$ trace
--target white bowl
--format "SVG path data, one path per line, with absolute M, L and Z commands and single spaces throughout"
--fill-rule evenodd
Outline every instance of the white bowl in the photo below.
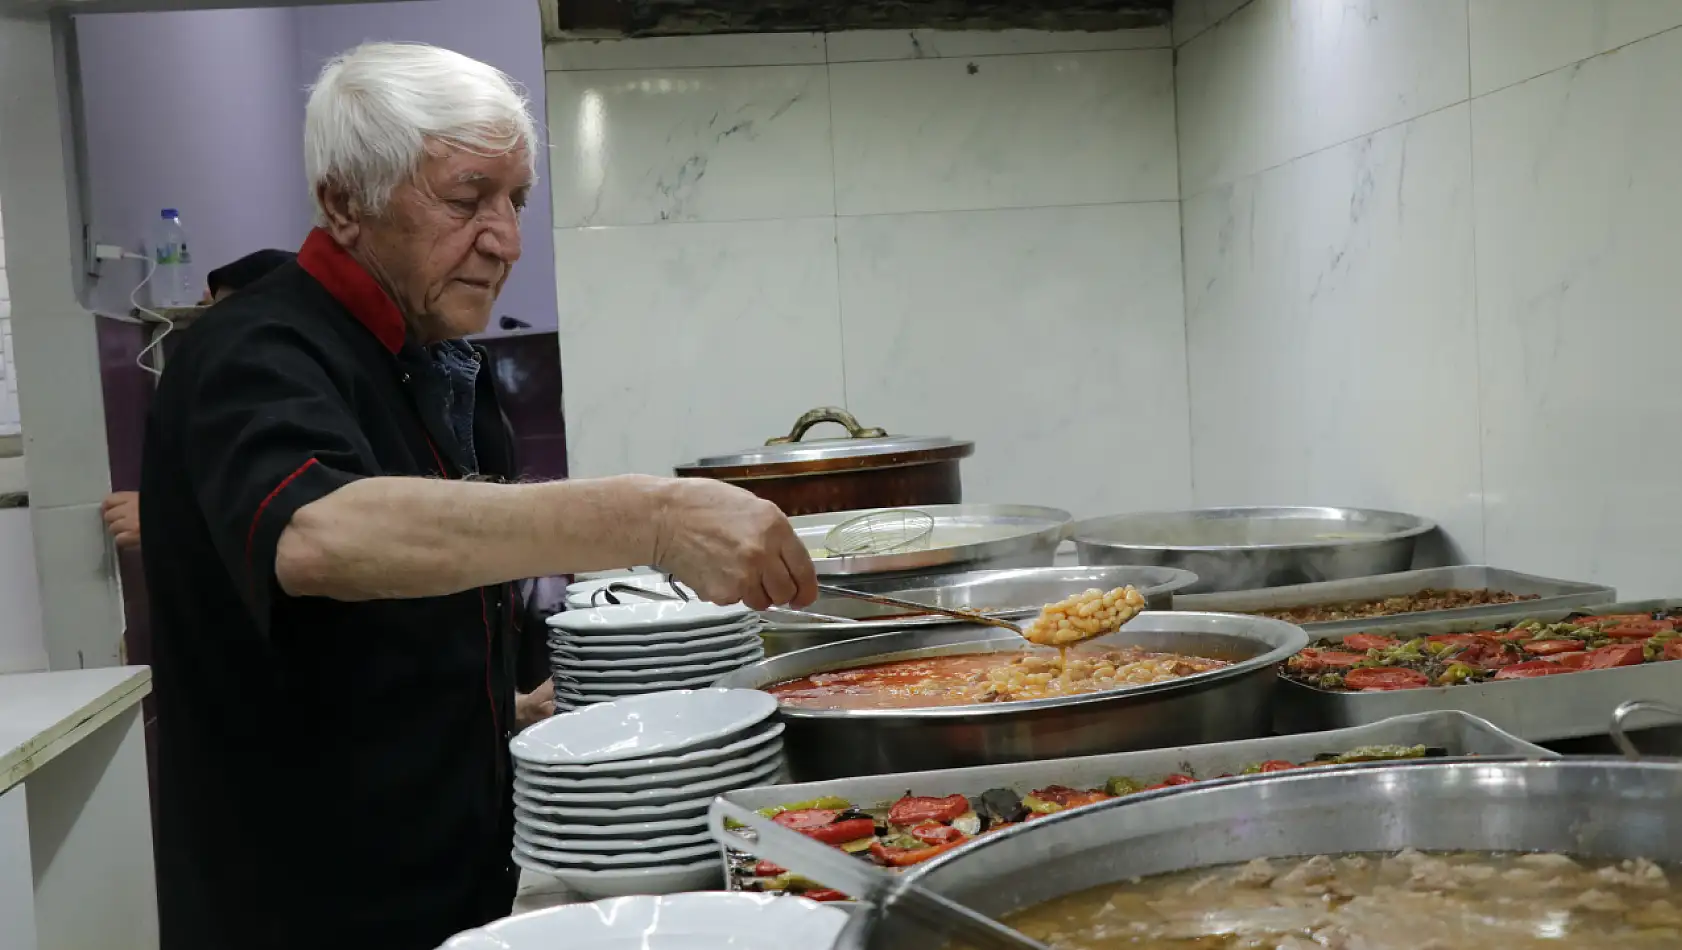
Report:
M 751 768 L 673 787 L 645 789 L 632 791 L 592 791 L 578 792 L 556 791 L 533 784 L 522 777 L 516 776 L 513 781 L 514 789 L 534 803 L 557 806 L 602 807 L 633 807 L 647 805 L 658 805 L 687 800 L 728 790 L 768 784 L 783 769 L 782 759 L 772 756 Z
M 550 652 L 565 654 L 586 662 L 601 663 L 626 663 L 640 665 L 670 657 L 738 651 L 764 643 L 755 628 L 742 628 L 736 632 L 684 641 L 667 641 L 649 645 L 631 646 L 610 645 L 606 646 L 592 645 L 586 641 L 551 638 Z
M 688 602 L 651 602 L 568 611 L 549 617 L 548 624 L 559 629 L 577 633 L 612 632 L 627 633 L 657 631 L 685 630 L 746 620 L 753 615 L 753 611 L 744 605 L 724 606 L 692 601 Z
M 576 840 L 592 837 L 607 842 L 624 841 L 634 843 L 670 835 L 689 835 L 705 832 L 708 818 L 704 813 L 699 816 L 664 820 L 607 825 L 599 824 L 571 824 L 548 820 L 517 803 L 515 807 L 516 823 L 549 834 Z M 592 849 L 579 845 L 584 850 Z
M 524 779 L 530 786 L 541 789 L 565 792 L 612 791 L 631 791 L 654 787 L 673 787 L 726 775 L 750 771 L 781 754 L 784 750 L 781 741 L 754 750 L 752 754 L 707 765 L 676 770 L 656 770 L 641 774 L 587 778 L 551 775 L 523 768 L 516 762 L 516 776 Z
M 725 746 L 776 713 L 777 701 L 768 694 L 757 690 L 713 689 L 652 693 L 554 716 L 524 730 L 509 743 L 512 754 L 521 760 L 551 764 L 589 764 L 677 754 Z
M 516 768 L 526 772 L 557 776 L 604 778 L 612 776 L 637 776 L 653 772 L 678 770 L 710 764 L 740 757 L 768 743 L 781 738 L 786 726 L 780 722 L 769 722 L 721 746 L 696 750 L 677 755 L 646 757 L 585 765 L 555 764 L 526 760 L 515 751 Z
M 764 626 L 758 619 L 752 619 L 695 628 L 653 631 L 636 633 L 595 631 L 573 632 L 551 627 L 548 638 L 552 642 L 619 649 L 683 643 L 701 638 L 758 631 Z
M 587 897 L 603 897 L 625 895 L 673 894 L 679 892 L 718 889 L 723 883 L 723 859 L 718 857 L 674 867 L 642 870 L 583 870 L 552 867 L 514 850 L 512 859 L 519 867 L 559 880 L 570 890 Z M 768 944 L 738 944 L 735 950 L 745 947 L 768 950 L 817 950 L 828 945 L 820 943 L 772 943 Z M 570 942 L 554 943 L 541 944 L 541 950 L 562 946 L 570 950 L 597 950 L 592 946 Z M 638 934 L 630 944 L 606 945 L 614 950 L 635 950 L 650 944 L 635 942 L 643 938 Z M 471 950 L 511 950 L 507 942 L 499 944 L 474 944 Z M 702 950 L 707 944 L 686 948 L 674 943 L 657 945 L 663 950 Z M 721 938 L 712 937 L 712 942 L 715 947 Z
M 712 841 L 711 834 L 704 830 L 696 833 L 639 839 L 635 838 L 611 838 L 556 835 L 531 822 L 516 822 L 516 833 L 533 847 L 557 851 L 610 854 L 659 852 L 691 847 Z
M 719 852 L 719 845 L 710 841 L 695 845 L 665 850 L 622 853 L 611 853 L 554 850 L 543 847 L 523 837 L 521 829 L 515 829 L 514 850 L 549 866 L 558 868 L 577 867 L 589 869 L 619 869 L 668 867 L 694 861 Z

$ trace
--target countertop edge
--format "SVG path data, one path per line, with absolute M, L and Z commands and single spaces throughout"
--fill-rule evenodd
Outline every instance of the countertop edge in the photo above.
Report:
M 0 794 L 5 792 L 104 725 L 139 703 L 151 692 L 152 672 L 148 666 L 124 667 L 130 674 L 76 707 L 43 731 L 0 755 Z M 66 673 L 17 674 L 13 675 L 62 676 L 84 671 L 70 671 Z M 0 688 L 4 688 L 6 676 L 0 676 Z

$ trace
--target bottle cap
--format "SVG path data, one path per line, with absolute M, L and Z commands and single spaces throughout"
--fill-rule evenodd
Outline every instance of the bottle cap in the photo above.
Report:
M 166 208 L 161 211 L 161 217 L 167 219 L 172 219 L 179 216 L 177 209 L 171 208 Z

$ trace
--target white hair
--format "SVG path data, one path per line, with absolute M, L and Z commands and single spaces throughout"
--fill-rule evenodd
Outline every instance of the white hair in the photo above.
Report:
M 325 183 L 349 190 L 366 213 L 382 213 L 394 189 L 416 176 L 429 140 L 445 142 L 480 154 L 501 155 L 525 147 L 534 177 L 537 171 L 538 134 L 520 86 L 498 69 L 453 51 L 423 44 L 379 42 L 360 45 L 330 60 L 311 89 L 304 118 L 305 171 L 316 208 L 317 223 L 326 223 L 319 190 Z

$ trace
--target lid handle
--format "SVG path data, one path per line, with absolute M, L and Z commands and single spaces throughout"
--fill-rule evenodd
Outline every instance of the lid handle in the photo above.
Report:
M 822 423 L 836 423 L 846 428 L 852 439 L 871 439 L 888 437 L 886 430 L 874 427 L 868 428 L 862 426 L 852 414 L 840 407 L 821 407 L 806 412 L 797 420 L 788 436 L 768 439 L 766 446 L 799 443 L 811 428 Z

